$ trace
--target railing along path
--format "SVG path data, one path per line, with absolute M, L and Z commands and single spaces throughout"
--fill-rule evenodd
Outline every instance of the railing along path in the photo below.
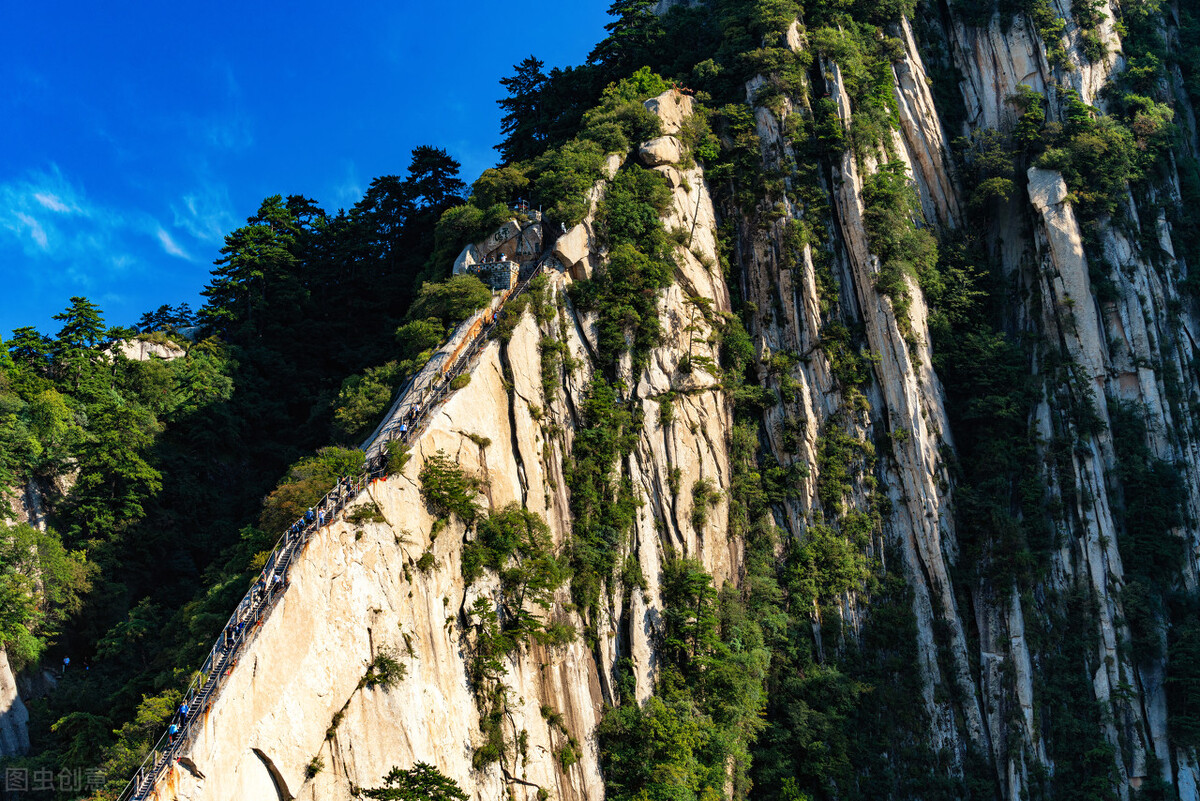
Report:
M 452 393 L 452 380 L 470 369 L 497 324 L 503 317 L 508 304 L 525 292 L 533 278 L 542 272 L 541 264 L 510 293 L 495 311 L 490 321 L 458 346 L 435 379 L 416 387 L 411 379 L 401 390 L 387 420 L 361 448 L 369 454 L 360 476 L 343 478 L 277 541 L 258 578 L 236 608 L 183 697 L 189 708 L 186 715 L 177 710 L 163 734 L 118 796 L 116 801 L 141 801 L 146 798 L 175 758 L 194 737 L 196 723 L 208 710 L 236 663 L 239 652 L 255 628 L 263 622 L 288 585 L 288 572 L 294 560 L 312 536 L 323 527 L 332 524 L 372 481 L 387 476 L 388 444 L 392 440 L 413 441 Z M 171 724 L 178 728 L 174 736 L 170 732 Z

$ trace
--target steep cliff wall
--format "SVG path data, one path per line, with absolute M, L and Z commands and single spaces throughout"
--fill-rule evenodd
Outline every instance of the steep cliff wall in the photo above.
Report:
M 884 52 L 885 101 L 862 90 L 862 69 L 835 32 L 791 24 L 777 42 L 805 67 L 786 81 L 766 70 L 745 86 L 760 171 L 780 180 L 748 203 L 731 190 L 714 203 L 705 176 L 676 139 L 692 101 L 671 92 L 649 103 L 662 119 L 664 137 L 609 158 L 586 219 L 559 239 L 545 314 L 526 313 L 508 340 L 489 343 L 465 386 L 439 411 L 403 473 L 376 484 L 360 502 L 377 504 L 387 522 L 333 526 L 308 545 L 283 601 L 259 632 L 159 797 L 342 798 L 399 765 L 434 763 L 476 798 L 602 798 L 597 730 L 605 705 L 618 701 L 618 664 L 629 659 L 639 701 L 653 692 L 663 615 L 660 579 L 670 553 L 697 557 L 718 585 L 746 585 L 745 542 L 729 537 L 734 409 L 718 367 L 720 321 L 738 310 L 754 343 L 757 379 L 770 391 L 757 432 L 765 461 L 799 470 L 771 515 L 784 543 L 804 543 L 819 526 L 850 538 L 848 514 L 869 522 L 861 543 L 877 576 L 903 576 L 905 619 L 913 621 L 919 740 L 939 773 L 1005 799 L 1054 796 L 1062 782 L 1097 778 L 1108 798 L 1166 785 L 1184 799 L 1198 799 L 1200 773 L 1193 749 L 1173 734 L 1167 682 L 1171 615 L 1159 607 L 1168 591 L 1194 592 L 1200 579 L 1200 460 L 1196 440 L 1196 306 L 1180 286 L 1188 272 L 1166 211 L 1181 195 L 1173 165 L 1097 213 L 1069 185 L 1064 170 L 1011 144 L 1024 112 L 1015 96 L 1034 89 L 1052 127 L 1069 122 L 1075 98 L 1104 110 L 1124 66 L 1119 8 L 1104 2 L 1086 31 L 1066 3 L 1041 10 L 1065 21 L 1061 40 L 1044 42 L 1033 13 L 965 22 L 956 6 L 886 26 L 886 36 L 856 41 Z M 680 233 L 675 275 L 656 303 L 664 335 L 637 371 L 627 353 L 617 368 L 624 404 L 645 420 L 623 469 L 640 501 L 625 549 L 642 580 L 635 588 L 613 581 L 595 609 L 579 609 L 563 587 L 547 615 L 579 632 L 569 645 L 524 644 L 505 657 L 505 755 L 482 768 L 472 761 L 482 738 L 478 693 L 469 680 L 476 600 L 499 604 L 499 577 L 464 582 L 461 552 L 474 535 L 457 523 L 438 531 L 420 495 L 420 465 L 440 451 L 486 482 L 489 509 L 517 502 L 545 519 L 559 548 L 573 540 L 569 463 L 601 345 L 596 313 L 576 310 L 566 289 L 606 263 L 596 209 L 616 171 L 636 160 L 660 172 L 672 195 L 662 223 Z M 916 240 L 938 230 L 945 252 L 970 239 L 979 273 L 989 273 L 991 344 L 1020 364 L 993 379 L 1029 386 L 981 415 L 1014 418 L 1026 475 L 1007 476 L 993 516 L 980 515 L 979 419 L 962 413 L 964 388 L 944 383 L 964 367 L 947 362 L 945 307 L 922 268 L 894 256 L 879 223 L 881 198 L 893 176 L 916 191 L 914 204 L 892 219 Z M 867 581 L 812 603 L 811 634 L 826 661 L 855 650 L 875 608 Z M 974 154 L 1000 140 L 1012 167 L 1011 190 L 981 200 Z M 1146 486 L 1129 477 L 1148 466 L 1150 479 L 1168 484 L 1177 512 L 1147 522 L 1129 518 Z M 393 689 L 362 686 L 368 663 L 389 648 L 402 655 L 408 675 Z M 1161 571 L 1143 546 L 1148 537 L 1178 558 Z M 724 251 L 731 258 L 737 309 L 719 269 Z M 712 509 L 693 516 L 699 485 L 711 486 Z M 832 442 L 848 443 L 853 465 L 831 462 Z M 970 366 L 984 372 L 1012 365 L 995 359 Z
M 7 651 L 0 647 L 0 757 L 15 757 L 25 755 L 30 747 L 28 727 L 29 713 L 21 694 L 21 688 Z M 26 524 L 44 530 L 46 522 L 42 491 L 35 482 L 29 482 L 26 486 L 4 498 L 12 512 L 12 517 L 0 523 Z M 26 697 L 30 697 L 27 684 Z
M 716 217 L 702 170 L 647 155 L 672 191 L 664 224 L 689 231 L 689 247 L 678 246 L 675 280 L 657 302 L 667 336 L 650 354 L 650 367 L 628 378 L 628 404 L 641 406 L 646 421 L 627 466 L 642 503 L 628 547 L 646 579 L 645 589 L 632 595 L 627 609 L 618 586 L 592 621 L 593 645 L 582 638 L 587 625 L 560 588 L 550 617 L 573 625 L 580 634 L 568 645 L 546 646 L 530 641 L 504 659 L 508 704 L 502 727 L 509 746 L 500 761 L 476 771 L 474 750 L 483 744 L 477 699 L 468 681 L 470 613 L 478 598 L 498 598 L 499 582 L 494 574 L 467 586 L 462 573 L 463 527 L 458 521 L 439 531 L 420 494 L 419 471 L 428 457 L 445 452 L 466 472 L 486 480 L 486 507 L 496 510 L 515 502 L 544 518 L 560 547 L 569 540 L 572 524 L 564 461 L 571 448 L 597 350 L 594 315 L 577 313 L 566 295 L 573 270 L 552 273 L 545 291 L 551 319 L 540 325 L 527 310 L 506 342 L 491 341 L 472 368 L 470 384 L 451 396 L 416 442 L 404 473 L 373 484 L 358 502 L 376 505 L 387 522 L 331 525 L 310 542 L 293 571 L 283 599 L 248 644 L 196 736 L 155 792 L 158 798 L 347 798 L 352 788 L 377 785 L 390 768 L 424 761 L 435 765 L 477 799 L 537 798 L 541 789 L 562 800 L 603 798 L 595 731 L 605 704 L 613 702 L 615 661 L 631 657 L 643 697 L 651 691 L 661 613 L 658 579 L 666 550 L 698 558 L 719 582 L 738 577 L 740 544 L 725 537 L 728 402 L 718 380 L 701 366 L 681 375 L 680 362 L 716 363 L 711 315 L 729 311 L 729 293 L 717 271 Z M 361 686 L 367 667 L 380 651 L 399 653 L 407 676 L 393 688 Z M 671 93 L 656 101 L 666 134 L 674 133 L 690 109 L 690 99 Z M 716 499 L 698 530 L 691 515 L 692 486 L 710 480 Z M 566 359 L 547 373 L 540 350 L 546 337 L 565 344 Z M 579 262 L 599 263 L 605 255 L 594 249 L 575 254 Z M 575 740 L 578 760 L 566 767 L 561 752 Z M 671 421 L 661 420 L 661 399 L 674 397 Z M 595 243 L 593 214 L 581 224 Z M 610 177 L 626 156 L 609 157 Z M 603 197 L 603 181 L 592 196 Z
M 1027 368 L 1037 377 L 1040 398 L 1028 423 L 1036 430 L 1047 483 L 1063 508 L 1049 515 L 1055 545 L 1033 581 L 998 586 L 979 564 L 960 565 L 952 470 L 954 442 L 934 361 L 923 296 L 913 276 L 904 277 L 913 299 L 903 331 L 894 302 L 879 289 L 880 260 L 865 227 L 864 176 L 880 171 L 882 162 L 899 159 L 918 190 L 925 223 L 955 229 L 974 187 L 961 185 L 950 146 L 951 137 L 988 128 L 1010 132 L 1018 114 L 1011 98 L 1022 84 L 1050 95 L 1049 114 L 1066 113 L 1053 98 L 1072 88 L 1086 103 L 1105 104 L 1101 90 L 1124 66 L 1111 5 L 1102 4 L 1096 35 L 1107 50 L 1093 62 L 1081 51 L 1081 32 L 1068 7 L 1055 9 L 1068 23 L 1063 46 L 1069 67 L 1053 66 L 1029 18 L 994 16 L 984 27 L 972 27 L 949 12 L 931 37 L 951 52 L 966 110 L 964 131 L 944 131 L 935 107 L 921 56 L 907 21 L 889 31 L 904 47 L 893 61 L 895 122 L 890 141 L 835 157 L 821 178 L 832 201 L 828 220 L 844 319 L 862 328 L 863 345 L 876 359 L 864 432 L 867 439 L 890 438 L 893 447 L 879 474 L 892 503 L 885 526 L 902 553 L 920 635 L 921 669 L 934 747 L 989 754 L 1003 798 L 1023 798 L 1057 767 L 1047 750 L 1046 679 L 1056 647 L 1044 637 L 1064 637 L 1067 597 L 1076 596 L 1093 611 L 1083 625 L 1089 647 L 1071 655 L 1071 670 L 1080 672 L 1096 704 L 1121 798 L 1160 777 L 1186 798 L 1196 797 L 1196 762 L 1189 749 L 1169 746 L 1163 656 L 1137 647 L 1121 597 L 1127 582 L 1120 543 L 1138 521 L 1119 522 L 1121 462 L 1113 442 L 1112 403 L 1132 403 L 1146 422 L 1152 455 L 1181 469 L 1181 526 L 1158 534 L 1183 545 L 1176 579 L 1181 587 L 1195 586 L 1197 533 L 1193 511 L 1198 480 L 1191 421 L 1178 399 L 1195 397 L 1194 308 L 1176 284 L 1188 271 L 1178 258 L 1155 194 L 1122 197 L 1119 213 L 1092 222 L 1098 243 L 1089 256 L 1066 182 L 1057 171 L 1032 168 L 1019 181 L 1026 189 L 997 211 L 985 238 L 1005 281 L 1022 294 L 1007 301 L 1009 331 L 1034 343 Z M 783 347 L 812 356 L 796 373 L 808 397 L 831 397 L 830 365 L 817 346 L 822 316 L 810 251 L 788 248 L 788 219 L 803 219 L 806 211 L 784 200 L 789 215 L 764 231 L 765 203 L 742 224 L 748 297 L 760 310 L 754 321 L 764 353 Z M 801 159 L 784 133 L 790 113 L 804 113 L 811 88 L 757 113 L 764 165 L 784 167 Z M 818 63 L 816 95 L 829 94 L 846 129 L 859 108 L 848 98 L 839 65 L 832 59 Z M 815 437 L 837 410 L 837 399 L 800 410 L 810 432 L 800 458 L 817 463 Z M 1128 220 L 1158 213 L 1155 238 L 1132 242 Z M 808 46 L 794 27 L 787 42 L 798 53 Z M 1116 285 L 1102 296 L 1093 284 L 1099 274 Z M 1071 442 L 1069 457 L 1055 461 L 1055 443 Z M 1157 191 L 1170 197 L 1178 191 L 1172 174 Z M 1026 633 L 1031 626 L 1043 632 L 1040 653 Z M 778 283 L 784 314 L 771 313 Z M 1094 417 L 1086 434 L 1079 409 Z M 1058 742 L 1059 754 L 1082 745 Z M 747 87 L 753 99 L 762 78 Z M 1074 378 L 1062 379 L 1062 362 Z

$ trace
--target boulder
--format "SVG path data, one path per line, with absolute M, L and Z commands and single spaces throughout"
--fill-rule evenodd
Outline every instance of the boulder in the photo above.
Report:
M 456 275 L 464 273 L 471 267 L 477 264 L 481 261 L 481 255 L 477 247 L 472 244 L 468 244 L 460 253 L 453 264 L 452 274 Z
M 585 257 L 573 265 L 570 269 L 568 273 L 574 281 L 583 281 L 588 280 L 592 277 L 593 271 L 590 257 Z
M 589 237 L 586 227 L 581 223 L 559 237 L 555 244 L 553 254 L 567 267 L 574 265 L 586 258 L 589 253 Z
M 604 164 L 601 169 L 605 178 L 611 180 L 616 174 L 625 159 L 625 155 L 620 153 L 607 154 Z
M 504 257 L 508 259 L 514 259 L 518 253 L 521 241 L 519 237 L 514 237 L 505 241 L 487 253 L 486 260 L 493 262 L 497 261 Z
M 667 182 L 669 187 L 673 190 L 682 186 L 684 181 L 682 173 L 676 167 L 668 165 L 657 167 L 653 170 L 663 175 Z
M 662 125 L 662 133 L 669 135 L 676 134 L 680 131 L 684 119 L 692 114 L 693 108 L 692 98 L 675 90 L 670 90 L 645 102 L 645 106 L 660 118 Z
M 654 167 L 666 164 L 680 163 L 683 156 L 683 145 L 675 136 L 664 136 L 649 141 L 641 145 L 639 155 L 642 161 L 648 166 Z

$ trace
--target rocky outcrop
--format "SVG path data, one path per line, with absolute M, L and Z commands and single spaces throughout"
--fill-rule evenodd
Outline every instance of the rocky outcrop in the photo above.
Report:
M 712 324 L 702 311 L 728 312 L 729 294 L 717 269 L 716 218 L 701 169 L 692 166 L 674 183 L 664 225 L 690 231 L 689 247 L 678 247 L 676 280 L 658 300 L 667 335 L 638 376 L 627 372 L 628 403 L 641 405 L 647 420 L 627 469 L 643 502 L 628 549 L 647 577 L 647 588 L 630 600 L 630 623 L 623 625 L 620 594 L 601 603 L 592 648 L 580 637 L 558 648 L 527 642 L 503 660 L 509 705 L 502 728 L 513 746 L 500 761 L 480 768 L 473 764 L 474 749 L 481 744 L 479 709 L 466 675 L 471 643 L 465 623 L 477 598 L 495 598 L 500 588 L 496 575 L 465 585 L 460 564 L 465 533 L 460 522 L 438 531 L 420 495 L 418 474 L 424 461 L 440 451 L 486 482 L 485 503 L 491 510 L 516 502 L 544 518 L 560 548 L 571 535 L 570 501 L 564 470 L 591 372 L 595 344 L 594 319 L 574 311 L 566 295 L 571 273 L 550 273 L 546 292 L 562 312 L 541 326 L 528 311 L 505 344 L 493 341 L 481 352 L 468 385 L 449 397 L 412 447 L 413 457 L 402 474 L 374 483 L 357 502 L 378 507 L 386 522 L 354 526 L 342 521 L 322 530 L 301 554 L 282 599 L 246 648 L 180 761 L 156 788 L 157 799 L 270 798 L 324 799 L 348 797 L 350 788 L 375 786 L 390 768 L 425 761 L 436 765 L 477 799 L 515 798 L 602 799 L 595 729 L 606 703 L 614 701 L 614 669 L 618 658 L 632 659 L 642 696 L 654 686 L 654 646 L 662 617 L 657 578 L 667 549 L 699 558 L 720 584 L 739 575 L 740 544 L 725 537 L 727 499 L 716 502 L 699 531 L 690 516 L 691 486 L 705 479 L 723 496 L 731 477 L 724 434 L 731 414 L 720 383 L 701 366 L 681 371 L 684 361 L 699 365 L 716 361 Z M 586 221 L 557 239 L 555 254 L 565 266 L 599 262 Z M 404 680 L 392 688 L 362 686 L 366 666 L 382 651 L 398 654 L 406 670 Z M 547 398 L 540 343 L 548 336 L 564 344 L 572 367 L 559 367 Z M 583 632 L 585 625 L 562 588 L 549 614 Z M 581 745 L 578 761 L 565 769 L 559 755 L 571 737 Z M 678 393 L 673 421 L 659 420 L 660 402 L 666 393 Z M 677 111 L 681 104 L 664 95 L 657 104 Z
M 503 382 L 499 344 L 492 344 L 482 356 L 468 388 L 452 396 L 414 448 L 414 457 L 404 474 L 374 484 L 359 502 L 377 505 L 387 522 L 356 527 L 341 522 L 326 529 L 307 546 L 281 602 L 245 651 L 188 755 L 201 775 L 178 769 L 159 797 L 196 798 L 277 798 L 272 770 L 282 778 L 288 798 L 346 797 L 349 786 L 373 786 L 394 765 L 410 766 L 416 759 L 433 763 L 480 799 L 502 797 L 509 786 L 521 798 L 535 799 L 538 786 L 552 790 L 558 799 L 599 797 L 594 743 L 570 773 L 555 770 L 553 752 L 563 746 L 539 710 L 544 705 L 563 713 L 575 733 L 594 727 L 602 699 L 588 651 L 580 641 L 557 651 L 533 647 L 514 655 L 506 665 L 515 701 L 511 726 L 528 733 L 527 763 L 507 766 L 525 785 L 507 782 L 497 766 L 477 773 L 472 767 L 472 745 L 479 745 L 478 712 L 467 680 L 460 620 L 475 598 L 496 591 L 495 582 L 466 588 L 461 572 L 462 525 L 429 538 L 433 520 L 420 497 L 417 477 L 423 458 L 441 450 L 451 455 L 463 469 L 489 479 L 488 502 L 496 508 L 524 498 L 517 458 L 528 455 L 536 463 L 541 437 L 531 426 L 519 452 L 505 447 L 515 439 L 511 414 L 516 412 Z M 399 654 L 407 669 L 405 679 L 392 690 L 359 687 L 368 662 L 385 648 Z M 539 358 L 535 348 L 509 348 L 510 359 Z M 537 374 L 538 363 L 513 362 L 515 372 Z M 415 564 L 426 550 L 434 556 L 434 564 L 422 570 Z M 316 757 L 326 768 L 309 779 L 305 772 Z M 469 435 L 489 438 L 495 445 L 480 447 Z M 540 495 L 531 499 L 530 508 L 542 507 Z M 530 337 L 530 320 L 521 339 Z
M 466 273 L 479 274 L 488 272 L 489 265 L 504 260 L 524 263 L 532 261 L 542 252 L 545 236 L 540 212 L 526 210 L 519 219 L 512 219 L 499 226 L 496 231 L 482 241 L 465 245 L 452 265 L 451 274 L 458 275 Z
M 681 161 L 683 156 L 683 147 L 680 141 L 674 136 L 664 136 L 649 141 L 641 145 L 639 152 L 639 157 L 648 166 L 655 167 L 666 164 L 675 164 Z
M 24 755 L 29 749 L 28 721 L 29 717 L 27 709 L 19 693 L 16 678 L 5 649 L 0 648 L 0 757 L 14 757 Z
M 140 338 L 118 341 L 114 346 L 125 358 L 135 361 L 148 361 L 155 359 L 169 361 L 186 356 L 186 351 L 174 343 L 166 340 L 158 341 Z
M 646 103 L 646 107 L 659 117 L 663 134 L 673 136 L 679 134 L 686 119 L 693 114 L 693 98 L 689 95 L 672 91 L 651 99 Z
M 587 259 L 590 253 L 590 238 L 587 226 L 580 223 L 559 237 L 555 242 L 553 254 L 565 267 L 571 268 Z
M 21 487 L 10 493 L 4 493 L 2 499 L 7 505 L 7 510 L 12 514 L 4 518 L 0 518 L 0 524 L 5 523 L 26 524 L 44 530 L 47 524 L 44 497 L 45 489 L 38 481 L 30 480 Z M 72 483 L 72 476 L 57 479 L 59 486 L 54 489 L 61 491 L 69 489 Z
M 1091 698 L 1099 707 L 1122 799 L 1154 777 L 1173 784 L 1184 798 L 1196 798 L 1195 760 L 1169 743 L 1162 663 L 1132 657 L 1121 591 L 1127 579 L 1118 545 L 1125 531 L 1117 520 L 1119 478 L 1106 399 L 1124 399 L 1144 410 L 1155 455 L 1183 469 L 1187 510 L 1195 509 L 1196 464 L 1193 434 L 1163 390 L 1190 396 L 1200 389 L 1187 362 L 1195 356 L 1193 311 L 1183 311 L 1161 254 L 1176 252 L 1164 219 L 1156 242 L 1140 246 L 1129 240 L 1128 225 L 1103 220 L 1093 227 L 1108 267 L 1089 263 L 1071 195 L 1059 173 L 1031 168 L 1020 182 L 1025 193 L 1003 209 L 988 239 L 1009 284 L 1022 294 L 1006 326 L 1039 343 L 1031 369 L 1048 387 L 1032 421 L 1047 465 L 1053 462 L 1048 443 L 1076 442 L 1062 473 L 1047 467 L 1055 502 L 1070 506 L 1054 525 L 1062 546 L 1050 552 L 1051 565 L 1032 591 L 977 581 L 964 593 L 955 525 L 953 479 L 944 458 L 955 450 L 933 363 L 920 288 L 910 281 L 909 342 L 896 324 L 893 304 L 875 288 L 878 262 L 863 231 L 862 183 L 882 159 L 902 159 L 920 195 L 924 221 L 952 228 L 960 224 L 966 197 L 953 172 L 948 141 L 959 131 L 944 131 L 933 104 L 920 55 L 906 21 L 891 32 L 904 46 L 904 58 L 893 58 L 898 129 L 881 153 L 860 152 L 835 161 L 825 187 L 832 197 L 832 254 L 844 321 L 864 331 L 865 347 L 878 356 L 863 433 L 867 439 L 890 438 L 893 454 L 880 468 L 879 481 L 891 500 L 886 536 L 899 547 L 912 593 L 931 744 L 965 759 L 969 751 L 988 754 L 1004 798 L 1017 799 L 1035 791 L 1036 775 L 1053 775 L 1041 690 L 1044 661 L 1026 631 L 1053 630 L 1064 611 L 1056 600 L 1081 591 L 1097 609 L 1088 626 L 1096 650 L 1071 656 L 1090 677 Z M 815 463 L 815 438 L 841 405 L 818 345 L 822 316 L 809 245 L 790 260 L 782 222 L 765 233 L 761 221 L 749 218 L 738 237 L 748 297 L 758 308 L 753 328 L 764 358 L 784 349 L 806 356 L 790 378 L 801 383 L 796 408 L 767 410 L 768 441 L 776 459 Z M 1023 84 L 1050 95 L 1050 118 L 1057 118 L 1060 87 L 1075 89 L 1086 102 L 1105 105 L 1100 89 L 1123 65 L 1111 7 L 1102 3 L 1097 34 L 1107 53 L 1094 62 L 1081 54 L 1081 34 L 1066 3 L 1054 7 L 1068 22 L 1063 47 L 1072 69 L 1054 68 L 1029 20 L 995 18 L 980 29 L 949 18 L 945 32 L 967 110 L 967 128 L 1010 130 L 1016 114 L 1007 99 Z M 790 96 L 775 110 L 755 109 L 764 166 L 786 172 L 797 157 L 782 133 L 787 116 L 805 100 Z M 854 112 L 836 62 L 822 63 L 823 87 L 846 124 Z M 1199 534 L 1192 522 L 1174 535 L 1185 540 L 1189 557 L 1180 566 L 1181 581 L 1194 588 Z M 794 458 L 770 430 L 797 418 L 805 424 L 799 456 Z M 1066 360 L 1071 378 L 1063 388 L 1046 375 L 1053 360 Z M 1080 436 L 1074 416 L 1093 414 L 1099 434 Z M 803 536 L 803 498 L 787 521 L 793 535 Z M 1135 220 L 1148 211 L 1130 194 L 1121 212 Z M 1092 282 L 1105 272 L 1115 285 L 1102 297 Z M 854 619 L 854 599 L 846 600 L 842 613 Z M 749 84 L 747 98 L 754 98 L 764 79 Z M 798 217 L 803 211 L 784 201 L 781 208 Z M 802 47 L 800 36 L 787 37 L 791 47 Z M 1057 743 L 1061 753 L 1078 744 Z
M 27 671 L 23 680 L 19 682 L 5 647 L 0 647 L 0 757 L 13 757 L 26 755 L 30 746 L 28 727 L 29 714 L 22 697 L 37 697 L 31 690 L 36 685 L 53 685 L 53 678 L 48 675 L 36 678 Z M 43 488 L 35 481 L 29 481 L 17 491 L 5 494 L 2 500 L 7 503 L 12 516 L 0 518 L 0 529 L 11 523 L 27 525 L 44 530 L 47 524 Z M 70 479 L 62 479 L 65 484 Z
M 469 271 L 469 269 L 479 264 L 482 260 L 482 256 L 477 246 L 473 244 L 467 244 L 463 249 L 455 260 L 452 270 L 453 275 L 461 274 Z

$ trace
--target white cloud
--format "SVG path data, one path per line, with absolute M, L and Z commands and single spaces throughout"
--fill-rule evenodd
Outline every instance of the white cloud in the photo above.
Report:
M 167 254 L 181 258 L 190 260 L 191 258 L 172 238 L 168 232 L 160 226 L 157 230 L 156 235 L 163 249 Z
M 124 297 L 119 304 L 112 298 L 127 291 L 136 296 L 132 287 L 140 287 L 160 276 L 194 275 L 198 280 L 204 271 L 201 254 L 233 224 L 226 189 L 205 185 L 168 209 L 165 219 L 158 209 L 142 209 L 122 201 L 100 200 L 88 195 L 83 186 L 55 166 L 0 180 L 0 260 L 19 266 L 28 283 L 47 297 L 82 294 L 109 306 L 124 304 L 136 298 Z
M 114 255 L 106 260 L 110 266 L 113 273 L 118 275 L 127 273 L 135 267 L 136 267 L 138 262 L 136 258 L 127 254 Z
M 14 216 L 24 227 L 29 229 L 29 235 L 38 246 L 43 250 L 49 250 L 49 245 L 48 237 L 44 229 L 38 221 L 29 215 L 19 211 L 15 211 Z
M 65 204 L 57 195 L 39 192 L 35 192 L 33 196 L 42 206 L 52 211 L 63 213 L 70 213 L 73 209 Z
M 203 242 L 214 243 L 222 242 L 225 234 L 235 228 L 235 218 L 232 212 L 228 189 L 224 186 L 206 181 L 199 189 L 182 197 L 179 202 L 170 205 L 174 216 L 174 226 L 183 230 L 192 237 Z
M 333 188 L 335 202 L 340 209 L 349 209 L 362 198 L 365 192 L 353 161 L 346 160 L 344 164 L 345 168 L 343 180 Z
M 218 149 L 238 152 L 249 148 L 254 142 L 253 127 L 249 119 L 241 115 L 237 115 L 228 118 L 207 120 L 202 123 L 205 138 L 209 145 Z
M 56 280 L 85 285 L 102 276 L 138 263 L 123 237 L 123 233 L 146 231 L 152 234 L 158 226 L 147 215 L 99 206 L 90 201 L 81 187 L 72 183 L 55 164 L 47 170 L 29 172 L 24 177 L 0 183 L 0 250 L 21 252 L 34 264 L 49 262 L 55 266 L 45 273 Z
M 47 172 L 30 173 L 26 179 L 0 184 L 0 237 L 15 240 L 26 255 L 40 255 L 53 254 L 62 241 L 54 218 L 69 213 L 82 211 L 79 194 L 65 179 L 55 165 Z

